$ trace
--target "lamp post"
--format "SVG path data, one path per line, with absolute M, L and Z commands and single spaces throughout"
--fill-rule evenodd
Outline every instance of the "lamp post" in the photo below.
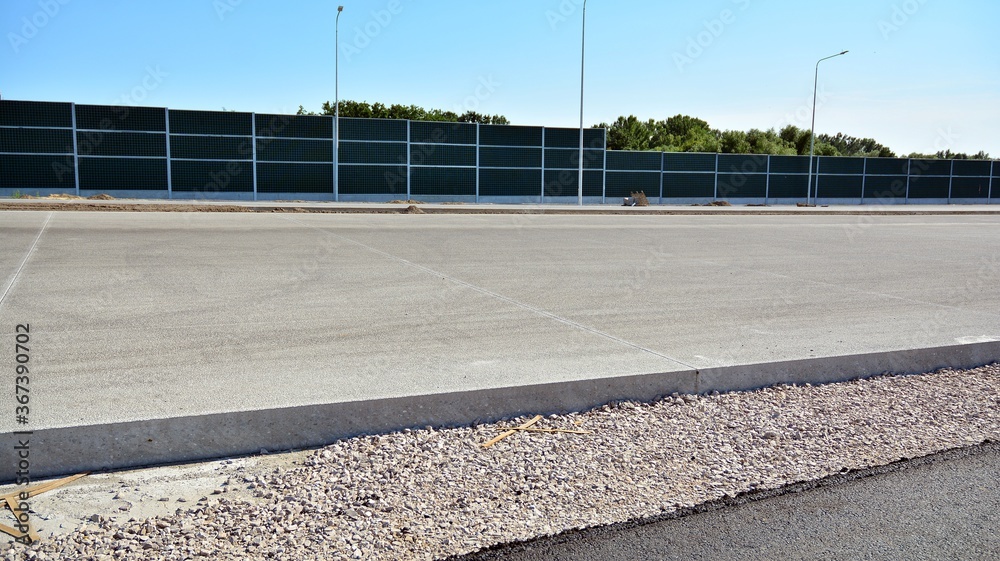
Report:
M 583 23 L 581 57 L 581 90 L 580 113 L 580 143 L 578 189 L 578 205 L 583 206 L 584 166 L 584 81 L 585 59 L 585 43 L 586 21 L 586 0 L 584 0 L 583 7 Z
M 339 201 L 339 18 L 345 6 L 339 5 L 337 11 L 335 30 L 335 104 L 334 159 L 334 195 L 335 201 Z
M 807 183 L 807 192 L 806 205 L 808 206 L 810 201 L 812 186 L 814 148 L 815 142 L 815 123 L 817 88 L 818 90 L 818 70 L 820 62 L 849 53 L 845 50 L 837 54 L 820 59 L 816 64 L 814 83 L 814 92 L 812 114 L 812 119 L 810 141 L 809 172 Z

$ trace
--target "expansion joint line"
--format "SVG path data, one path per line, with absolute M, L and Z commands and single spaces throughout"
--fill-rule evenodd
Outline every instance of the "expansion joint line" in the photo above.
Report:
M 580 330 L 664 359 L 697 371 L 698 367 L 640 345 L 548 311 L 517 300 L 428 267 L 367 245 L 363 243 L 291 217 L 283 217 L 289 220 L 318 231 L 386 258 L 446 280 L 492 298 L 521 308 L 528 311 Z
M 0 295 L 0 307 L 2 307 L 4 301 L 10 291 L 16 282 L 28 261 L 34 252 L 39 241 L 54 213 L 49 212 L 44 223 L 39 231 L 30 248 L 26 253 L 22 261 L 8 284 Z

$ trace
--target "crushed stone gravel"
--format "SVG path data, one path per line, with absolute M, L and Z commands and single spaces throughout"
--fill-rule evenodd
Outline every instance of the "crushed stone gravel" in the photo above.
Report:
M 767 489 L 1000 439 L 1000 364 L 969 370 L 945 370 L 916 376 L 886 376 L 820 386 L 783 385 L 755 391 L 707 395 L 671 395 L 651 404 L 619 402 L 581 413 L 545 417 L 532 428 L 586 430 L 592 434 L 519 432 L 486 449 L 481 444 L 529 417 L 464 428 L 407 430 L 399 433 L 346 439 L 308 454 L 301 464 L 258 473 L 240 466 L 223 486 L 239 488 L 242 493 L 219 492 L 180 506 L 172 515 L 117 521 L 97 513 L 76 531 L 26 546 L 14 543 L 0 544 L 0 559 L 172 560 L 187 559 L 438 559 L 508 542 L 659 515 L 746 492 Z

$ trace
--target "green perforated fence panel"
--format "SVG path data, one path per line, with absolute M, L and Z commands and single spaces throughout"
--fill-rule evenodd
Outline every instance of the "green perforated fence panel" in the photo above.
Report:
M 78 142 L 77 149 L 80 156 L 126 156 L 149 157 L 166 157 L 166 135 L 158 133 L 79 131 L 77 135 Z
M 232 160 L 251 160 L 253 156 L 253 145 L 251 137 L 193 136 L 171 135 L 170 141 L 171 159 Z
M 546 128 L 544 130 L 544 146 L 547 148 L 580 148 L 580 129 L 554 128 Z M 584 129 L 584 149 L 603 149 L 605 145 L 604 138 L 604 129 Z
M 458 168 L 414 167 L 411 171 L 411 195 L 476 195 L 476 170 L 471 168 Z
M 663 174 L 663 198 L 710 198 L 714 196 L 716 178 L 714 173 L 686 173 L 672 172 Z
M 986 177 L 990 175 L 991 161 L 965 160 L 954 160 L 953 174 L 956 176 L 975 176 Z
M 817 181 L 817 185 L 814 189 L 814 194 L 820 198 L 860 198 L 862 195 L 862 189 L 864 177 L 860 175 L 820 175 Z
M 72 105 L 68 103 L 40 102 L 30 101 L 0 101 L 0 126 L 25 127 L 57 127 L 72 128 Z
M 403 143 L 396 143 L 382 142 L 374 143 L 341 141 L 339 147 L 339 163 L 364 164 L 390 164 L 405 165 L 407 161 L 407 145 Z
M 990 193 L 990 181 L 988 177 L 954 177 L 952 181 L 952 198 L 987 198 Z
M 662 153 L 657 152 L 607 151 L 607 170 L 612 171 L 654 171 L 659 172 L 661 168 Z
M 480 125 L 480 144 L 484 146 L 542 147 L 542 127 L 536 127 L 501 125 Z
M 579 170 L 579 150 L 567 149 L 556 149 L 546 148 L 544 151 L 544 167 L 548 170 L 554 169 Z M 604 152 L 597 150 L 584 150 L 584 169 L 603 169 L 604 165 Z
M 334 118 L 326 116 L 296 116 L 265 114 L 256 114 L 255 119 L 256 136 L 261 137 L 320 139 L 332 139 Z
M 544 175 L 545 180 L 544 191 L 545 197 L 563 197 L 578 196 L 579 171 L 563 170 L 545 170 Z M 604 184 L 603 183 L 603 171 L 584 171 L 584 177 L 583 196 L 588 197 L 598 197 L 602 196 Z
M 68 191 L 75 189 L 75 178 L 73 156 L 36 155 L 0 155 L 0 188 L 15 189 L 56 188 Z
M 407 168 L 403 166 L 357 165 L 340 165 L 338 180 L 340 193 L 361 195 L 368 194 L 383 195 L 387 194 L 396 195 L 405 195 L 407 190 Z
M 479 156 L 480 160 L 480 166 L 486 168 L 540 168 L 542 163 L 542 148 L 513 148 L 481 147 Z
M 165 109 L 159 108 L 116 106 L 76 105 L 76 123 L 77 129 L 85 129 L 109 131 L 166 132 L 166 116 Z
M 412 121 L 410 125 L 410 142 L 415 143 L 458 144 L 475 145 L 477 137 L 476 124 L 438 122 Z
M 333 162 L 333 140 L 304 140 L 298 139 L 292 140 L 275 138 L 263 139 L 257 138 L 257 162 Z
M 766 173 L 768 170 L 768 160 L 767 156 L 759 155 L 735 154 L 720 154 L 718 168 L 719 173 L 732 174 L 751 174 Z
M 403 120 L 344 118 L 340 118 L 340 132 L 339 137 L 341 141 L 385 141 L 408 142 L 408 132 L 407 121 Z
M 805 198 L 808 179 L 809 175 L 772 174 L 769 179 L 768 188 L 768 196 L 772 198 Z
M 333 164 L 271 163 L 257 163 L 257 171 L 258 193 L 333 193 Z
M 434 144 L 411 144 L 411 165 L 416 166 L 476 166 L 476 147 Z
M 253 192 L 253 171 L 251 162 L 223 161 L 180 161 L 172 160 L 170 164 L 173 191 L 216 193 L 233 192 Z
M 865 158 L 834 157 L 819 157 L 819 173 L 828 174 L 861 175 L 865 172 Z
M 541 193 L 541 169 L 480 169 L 479 174 L 480 182 L 479 191 L 481 196 L 529 196 L 538 197 Z
M 58 154 L 73 154 L 73 145 L 72 130 L 66 129 L 4 128 L 0 128 L 0 152 L 5 153 Z
M 722 199 L 729 198 L 764 198 L 766 193 L 766 184 L 767 176 L 763 174 L 725 173 L 720 173 L 718 179 L 718 198 Z
M 166 159 L 140 158 L 104 158 L 83 157 L 79 158 L 80 190 L 99 190 L 104 191 L 115 190 L 159 191 L 167 189 L 167 163 Z
M 606 197 L 628 197 L 633 192 L 643 192 L 649 198 L 658 198 L 660 194 L 660 172 L 646 172 L 608 171 L 606 177 Z
M 867 158 L 866 175 L 904 175 L 908 174 L 909 164 L 908 159 L 891 158 Z
M 664 171 L 693 172 L 714 172 L 716 169 L 716 154 L 694 153 L 664 153 Z
M 779 174 L 809 174 L 809 156 L 770 156 L 769 172 Z M 814 161 L 814 167 L 817 162 Z M 813 171 L 816 171 L 815 166 Z
M 867 199 L 900 199 L 905 198 L 906 194 L 907 178 L 905 175 L 884 175 L 876 176 L 868 175 L 865 179 L 864 197 Z
M 939 176 L 947 176 L 951 174 L 951 160 L 910 160 L 909 174 L 912 176 L 926 175 Z
M 950 177 L 921 176 L 911 176 L 909 187 L 909 198 L 916 199 L 930 198 L 939 199 L 944 199 L 949 197 L 950 187 Z
M 169 110 L 170 132 L 174 134 L 232 135 L 250 136 L 252 132 L 252 114 L 247 113 L 208 111 Z

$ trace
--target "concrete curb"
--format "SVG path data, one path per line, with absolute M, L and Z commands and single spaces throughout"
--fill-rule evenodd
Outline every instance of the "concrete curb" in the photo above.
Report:
M 972 368 L 1000 361 L 1000 341 L 973 344 L 799 360 L 688 371 L 682 371 L 373 400 L 147 420 L 109 424 L 47 428 L 27 434 L 4 434 L 9 445 L 0 449 L 0 483 L 16 480 L 19 460 L 14 446 L 21 440 L 30 440 L 30 476 L 34 479 L 87 471 L 112 470 L 253 454 L 265 449 L 273 451 L 318 447 L 343 438 L 428 426 L 459 426 L 536 413 L 548 414 L 587 410 L 615 400 L 653 401 L 671 393 L 699 393 L 749 390 L 782 383 L 811 384 L 831 383 L 883 374 L 918 374 L 945 368 Z

